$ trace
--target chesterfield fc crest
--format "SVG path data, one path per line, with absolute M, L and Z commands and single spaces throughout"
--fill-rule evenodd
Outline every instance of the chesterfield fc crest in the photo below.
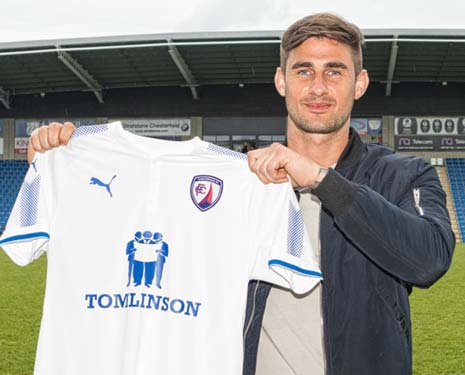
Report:
M 193 202 L 198 209 L 205 212 L 217 204 L 221 197 L 223 189 L 223 181 L 216 177 L 209 175 L 198 175 L 193 178 L 191 183 L 190 192 L 191 197 Z

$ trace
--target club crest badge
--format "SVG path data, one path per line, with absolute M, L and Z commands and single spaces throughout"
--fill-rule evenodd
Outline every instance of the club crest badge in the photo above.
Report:
M 223 188 L 223 181 L 216 177 L 208 175 L 198 175 L 193 178 L 191 183 L 190 192 L 192 200 L 195 205 L 198 209 L 202 211 L 206 211 L 210 209 L 216 205 L 220 199 L 222 194 Z

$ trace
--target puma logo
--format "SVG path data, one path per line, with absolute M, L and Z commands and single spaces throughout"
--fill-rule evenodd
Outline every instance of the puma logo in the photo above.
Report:
M 118 175 L 114 175 L 108 184 L 104 183 L 99 179 L 95 177 L 91 177 L 90 182 L 91 185 L 95 185 L 103 187 L 105 187 L 105 188 L 110 195 L 110 197 L 112 197 L 112 193 L 110 187 L 110 186 L 113 181 L 117 176 Z

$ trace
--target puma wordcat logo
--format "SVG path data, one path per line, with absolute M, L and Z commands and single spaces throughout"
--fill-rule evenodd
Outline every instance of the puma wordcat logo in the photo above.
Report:
M 105 188 L 110 195 L 110 197 L 112 197 L 112 193 L 110 187 L 110 186 L 113 181 L 117 176 L 118 175 L 114 175 L 108 184 L 107 184 L 103 182 L 99 179 L 95 177 L 91 177 L 90 182 L 91 185 L 95 185 L 100 186 Z

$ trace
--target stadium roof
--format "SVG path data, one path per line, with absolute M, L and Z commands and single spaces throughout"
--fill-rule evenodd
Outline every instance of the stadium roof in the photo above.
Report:
M 54 40 L 8 43 L 0 43 L 0 102 L 9 109 L 11 96 L 57 92 L 87 91 L 103 103 L 106 90 L 141 87 L 180 86 L 191 90 L 194 99 L 198 99 L 198 88 L 207 85 L 247 85 L 259 83 L 272 83 L 275 69 L 279 64 L 279 44 L 282 31 L 266 31 L 262 32 L 239 32 L 162 34 Z M 364 30 L 366 41 L 364 53 L 364 65 L 368 69 L 371 81 L 385 83 L 387 96 L 391 95 L 392 84 L 408 82 L 465 82 L 465 30 L 418 30 L 412 29 L 400 30 L 385 29 L 381 30 Z

